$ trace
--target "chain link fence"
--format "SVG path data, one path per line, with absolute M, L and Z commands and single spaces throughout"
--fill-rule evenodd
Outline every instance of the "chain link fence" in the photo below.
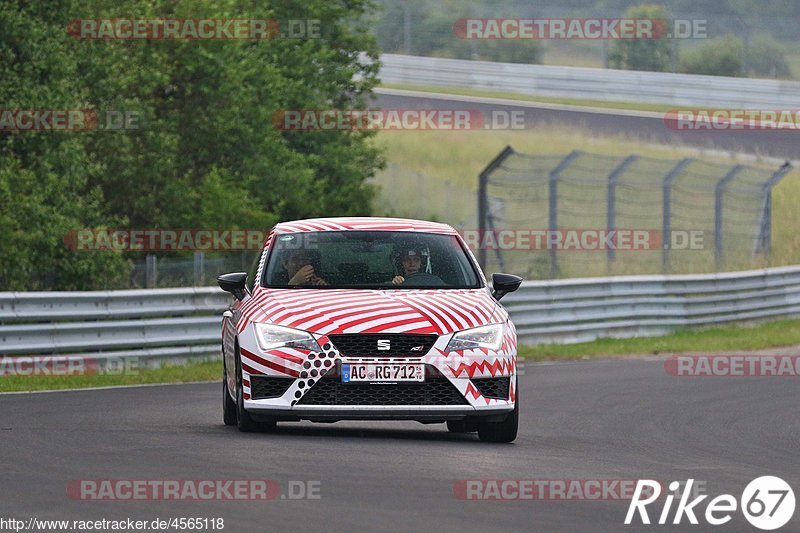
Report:
M 771 245 L 771 190 L 791 168 L 788 163 L 776 170 L 743 165 L 729 165 L 693 159 L 667 160 L 635 155 L 620 157 L 574 151 L 566 155 L 527 155 L 506 147 L 479 177 L 478 206 L 479 260 L 488 271 L 506 271 L 522 275 L 528 279 L 658 273 L 691 273 L 752 268 L 768 264 Z

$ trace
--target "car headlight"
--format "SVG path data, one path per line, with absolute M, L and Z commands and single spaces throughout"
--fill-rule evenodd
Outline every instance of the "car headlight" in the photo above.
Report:
M 455 351 L 471 349 L 482 348 L 493 350 L 499 350 L 502 344 L 503 339 L 504 327 L 502 323 L 469 329 L 457 332 L 448 343 L 446 351 Z
M 256 323 L 255 328 L 256 338 L 260 348 L 264 351 L 272 350 L 280 348 L 293 348 L 314 351 L 321 351 L 320 347 L 311 334 L 306 331 L 282 326 L 260 323 Z

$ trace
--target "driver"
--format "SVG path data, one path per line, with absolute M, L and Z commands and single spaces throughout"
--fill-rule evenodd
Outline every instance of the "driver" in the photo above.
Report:
M 291 251 L 283 261 L 283 265 L 287 272 L 289 280 L 287 285 L 304 285 L 325 286 L 329 284 L 322 278 L 317 275 L 314 269 L 312 254 L 305 250 L 300 249 Z
M 392 284 L 397 285 L 403 284 L 407 278 L 417 273 L 424 272 L 427 266 L 427 261 L 428 257 L 427 251 L 415 246 L 409 246 L 400 249 L 396 261 L 397 270 L 402 274 L 396 276 L 391 280 Z

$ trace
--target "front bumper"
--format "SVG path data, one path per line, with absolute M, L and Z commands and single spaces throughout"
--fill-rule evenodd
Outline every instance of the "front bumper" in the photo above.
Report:
M 422 422 L 442 422 L 450 420 L 462 420 L 479 418 L 486 421 L 502 421 L 507 414 L 513 410 L 513 405 L 498 406 L 490 409 L 476 409 L 470 406 L 312 406 L 305 406 L 285 408 L 274 406 L 262 405 L 266 400 L 245 401 L 245 409 L 257 419 L 261 417 L 268 417 L 286 421 L 297 420 L 307 420 L 323 422 L 333 422 L 343 420 L 414 420 Z
M 242 355 L 244 387 L 244 408 L 255 416 L 276 417 L 287 420 L 307 419 L 324 421 L 345 420 L 425 420 L 438 421 L 482 417 L 505 417 L 515 406 L 517 369 L 515 343 L 506 343 L 505 348 L 498 351 L 478 350 L 446 353 L 445 348 L 452 335 L 441 335 L 426 354 L 414 357 L 393 357 L 389 359 L 342 356 L 325 335 L 316 338 L 323 351 L 314 353 L 290 349 L 257 354 L 246 329 L 242 339 Z M 403 385 L 376 384 L 363 386 L 356 394 L 353 384 L 338 386 L 340 379 L 339 370 L 342 363 L 373 363 L 377 362 L 424 363 L 426 371 L 425 387 L 429 385 L 436 391 L 402 391 Z M 255 382 L 260 378 L 278 379 L 286 384 L 273 395 L 263 395 L 264 389 L 254 390 Z M 490 394 L 477 380 L 506 379 L 502 394 Z

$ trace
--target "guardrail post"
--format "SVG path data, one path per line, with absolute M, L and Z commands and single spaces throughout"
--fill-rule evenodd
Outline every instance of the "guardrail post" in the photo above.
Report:
M 608 176 L 607 195 L 607 231 L 610 233 L 616 229 L 616 187 L 618 179 L 627 169 L 632 163 L 639 159 L 638 155 L 634 154 L 629 156 L 618 165 Z M 609 263 L 615 260 L 615 249 L 611 246 L 607 251 L 607 260 Z M 615 242 L 618 244 L 618 237 Z
M 771 254 L 772 198 L 772 190 L 777 183 L 787 174 L 793 169 L 792 165 L 787 160 L 770 178 L 762 187 L 763 203 L 761 212 L 759 216 L 759 232 L 754 242 L 753 251 L 753 255 L 760 252 L 765 254 L 769 258 Z
M 720 271 L 723 261 L 723 243 L 722 228 L 723 222 L 722 218 L 723 212 L 723 196 L 725 186 L 745 167 L 742 165 L 736 165 L 718 182 L 715 188 L 715 262 L 716 270 Z
M 155 288 L 157 284 L 157 259 L 155 255 L 146 255 L 145 284 L 147 288 Z
M 558 180 L 561 174 L 575 159 L 581 155 L 581 151 L 575 150 L 566 156 L 549 174 L 549 198 L 548 221 L 548 235 L 545 241 L 549 249 L 550 243 L 549 235 L 553 232 L 557 230 L 558 222 L 558 215 L 557 210 L 558 204 L 557 200 L 558 196 Z M 557 250 L 550 249 L 550 276 L 553 280 L 558 277 Z
M 479 240 L 478 253 L 478 261 L 482 269 L 486 269 L 486 251 L 482 244 L 484 242 L 483 235 L 489 225 L 493 231 L 493 223 L 489 221 L 490 216 L 488 206 L 488 196 L 487 187 L 490 174 L 494 172 L 506 159 L 514 153 L 513 149 L 509 144 L 487 165 L 479 175 L 477 204 L 478 214 L 477 228 Z
M 693 160 L 693 158 L 686 158 L 678 163 L 664 178 L 662 196 L 663 203 L 662 210 L 662 272 L 667 273 L 669 269 L 669 254 L 671 243 L 671 191 L 675 180 L 680 175 Z

